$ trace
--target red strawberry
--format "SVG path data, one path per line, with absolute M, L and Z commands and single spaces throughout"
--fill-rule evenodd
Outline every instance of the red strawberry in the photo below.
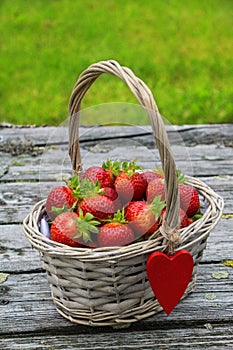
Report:
M 180 228 L 183 228 L 189 225 L 190 223 L 190 222 L 187 215 L 184 210 L 183 211 L 180 207 L 179 219 L 180 223 Z
M 158 178 L 161 178 L 161 176 L 156 173 L 155 172 L 150 170 L 151 171 L 145 171 L 143 172 L 143 176 L 146 180 L 148 184 L 149 183 L 154 180 Z
M 59 214 L 64 211 L 66 211 L 71 208 L 75 203 L 77 200 L 72 191 L 69 187 L 63 186 L 57 186 L 51 190 L 47 198 L 46 203 L 46 210 L 51 219 L 53 219 Z
M 85 178 L 95 183 L 98 181 L 101 187 L 114 187 L 114 177 L 110 170 L 104 169 L 102 167 L 98 166 L 94 166 L 90 167 L 84 172 L 83 179 Z
M 100 224 L 98 221 L 94 220 L 94 218 L 91 214 L 87 214 L 84 216 L 80 210 L 79 214 L 72 212 L 66 212 L 62 213 L 55 218 L 52 224 L 50 234 L 51 232 L 51 239 L 60 243 L 75 247 L 86 245 L 89 241 L 91 246 L 92 243 L 91 236 L 92 233 L 98 233 L 98 229 L 96 226 Z
M 126 220 L 128 220 L 130 225 L 133 229 L 136 234 L 141 236 L 142 235 L 150 235 L 156 231 L 159 226 L 159 219 L 161 212 L 165 205 L 165 202 L 160 201 L 160 197 L 156 197 L 151 205 L 144 201 L 135 201 L 131 202 L 126 206 L 125 211 L 126 212 L 125 216 Z
M 112 222 L 106 224 L 101 227 L 99 231 L 98 238 L 99 246 L 105 247 L 114 246 L 124 246 L 129 244 L 133 242 L 134 238 L 134 234 L 128 224 L 121 223 L 117 222 Z
M 81 245 L 80 244 L 72 238 L 77 232 L 77 227 L 76 223 L 74 219 L 78 218 L 78 214 L 73 212 L 64 212 L 57 216 L 54 220 L 52 224 L 50 232 L 51 236 L 51 239 L 60 243 L 68 245 L 73 247 L 77 247 Z
M 115 209 L 113 201 L 105 196 L 97 194 L 86 198 L 82 200 L 82 201 L 79 208 L 83 211 L 83 214 L 90 213 L 95 217 L 100 220 L 106 220 L 114 216 Z
M 114 215 L 113 219 L 109 219 L 108 223 L 104 224 L 100 229 L 98 236 L 98 242 L 99 246 L 105 246 L 103 247 L 114 246 L 120 246 L 127 245 L 133 242 L 134 238 L 134 234 L 132 230 L 129 226 L 127 220 L 126 222 L 124 211 L 124 207 L 122 210 L 118 210 Z
M 164 200 L 165 198 L 164 181 L 163 179 L 158 178 L 156 179 L 151 181 L 148 185 L 146 191 L 146 199 L 150 204 L 154 199 L 155 197 L 160 196 L 161 196 L 161 200 Z
M 188 217 L 191 217 L 195 215 L 198 211 L 200 207 L 200 204 L 199 195 L 197 191 L 194 187 L 187 185 L 179 185 L 180 201 L 180 206 L 186 213 Z
M 155 170 L 148 170 L 143 172 L 143 173 L 146 178 L 148 183 L 158 178 L 164 179 L 164 172 L 162 168 L 157 166 Z
M 122 208 L 122 204 L 121 203 L 118 195 L 115 189 L 110 187 L 107 187 L 103 189 L 103 193 L 102 195 L 107 197 L 113 201 L 115 209 L 115 212 L 120 209 Z
M 141 169 L 141 167 L 137 165 L 135 161 L 130 161 L 132 162 L 123 162 L 122 165 L 122 171 L 116 176 L 115 183 L 115 188 L 122 202 L 125 203 L 132 201 L 140 200 L 144 197 L 147 184 L 147 182 L 145 178 L 142 173 L 137 172 L 135 171 Z
M 98 219 L 101 220 L 106 220 L 110 217 L 113 217 L 115 210 L 114 204 L 112 200 L 106 196 L 103 195 L 105 189 L 100 187 L 99 183 L 95 184 L 91 181 L 87 179 L 83 179 L 79 185 L 79 190 L 80 196 L 82 200 L 79 207 L 83 212 L 84 215 L 90 213 Z
M 146 188 L 147 183 L 146 180 L 141 173 L 134 173 L 131 177 L 126 174 L 122 172 L 116 177 L 115 184 L 115 188 L 123 203 L 126 203 L 132 201 L 141 200 L 144 196 Z

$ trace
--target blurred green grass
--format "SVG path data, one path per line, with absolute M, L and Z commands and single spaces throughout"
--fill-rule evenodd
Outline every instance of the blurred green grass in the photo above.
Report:
M 1 0 L 0 5 L 0 120 L 16 124 L 59 125 L 67 116 L 67 107 L 72 88 L 79 74 L 92 63 L 107 59 L 116 59 L 121 64 L 128 67 L 149 86 L 153 93 L 161 113 L 171 124 L 208 123 L 233 122 L 232 53 L 232 18 L 233 2 L 229 0 L 192 0 L 186 1 L 169 0 L 165 1 L 161 0 L 143 2 L 139 0 L 98 1 L 94 0 L 81 1 L 57 0 L 46 1 L 42 0 Z M 135 103 L 136 101 L 126 86 L 116 78 L 106 75 L 99 77 L 85 97 L 82 104 L 83 108 L 106 102 L 126 102 Z M 148 119 L 135 116 L 135 120 L 129 121 L 137 124 L 148 124 Z M 93 120 L 88 118 L 87 122 L 92 124 L 109 122 L 107 120 Z M 117 121 L 125 123 L 124 116 Z

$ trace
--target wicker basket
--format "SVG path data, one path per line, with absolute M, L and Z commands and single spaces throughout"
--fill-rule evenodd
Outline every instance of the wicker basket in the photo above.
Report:
M 132 71 L 113 60 L 93 64 L 80 75 L 71 95 L 69 107 L 69 150 L 74 172 L 78 173 L 82 171 L 78 131 L 78 122 L 81 100 L 94 81 L 103 73 L 108 73 L 118 77 L 126 83 L 145 110 L 150 120 L 159 152 L 165 176 L 165 192 L 167 208 L 165 221 L 160 229 L 161 234 L 155 234 L 150 240 L 138 242 L 124 247 L 98 248 L 74 248 L 52 241 L 44 236 L 39 230 L 38 226 L 41 218 L 45 213 L 45 199 L 34 206 L 23 222 L 24 233 L 32 245 L 40 252 L 40 256 L 47 274 L 53 300 L 59 313 L 69 320 L 81 324 L 95 326 L 105 326 L 123 324 L 135 322 L 152 315 L 162 310 L 154 295 L 147 277 L 146 268 L 146 262 L 149 255 L 156 251 L 165 251 L 171 246 L 175 252 L 181 249 L 186 249 L 193 255 L 194 267 L 191 280 L 185 292 L 184 297 L 193 290 L 199 262 L 201 260 L 208 236 L 210 232 L 220 219 L 223 208 L 223 200 L 209 187 L 199 180 L 189 177 L 187 182 L 196 188 L 207 204 L 207 208 L 202 218 L 196 221 L 184 229 L 176 231 L 179 235 L 179 244 L 173 240 L 173 233 L 178 224 L 179 216 L 179 201 L 175 162 L 172 155 L 165 128 L 152 94 L 146 85 L 134 75 Z

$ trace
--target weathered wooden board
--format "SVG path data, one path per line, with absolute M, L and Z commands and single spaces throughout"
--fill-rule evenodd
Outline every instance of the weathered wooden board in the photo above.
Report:
M 43 335 L 37 336 L 32 335 L 25 337 L 15 337 L 7 339 L 2 343 L 5 350 L 16 350 L 20 349 L 27 350 L 39 349 L 50 350 L 64 350 L 64 343 L 66 350 L 72 350 L 76 349 L 85 350 L 101 350 L 105 349 L 112 350 L 119 350 L 123 349 L 128 350 L 132 349 L 143 350 L 171 350 L 175 349 L 184 350 L 209 349 L 214 350 L 222 350 L 231 349 L 233 345 L 232 334 L 232 330 L 231 326 L 222 326 L 216 325 L 212 326 L 208 324 L 195 327 L 190 327 L 186 329 L 171 329 L 167 330 L 159 329 L 155 331 L 143 331 L 145 332 L 132 331 L 128 333 L 124 332 L 105 333 L 103 332 L 89 336 L 81 334 L 76 334 L 75 329 L 71 334 L 61 335 L 50 335 L 47 337 Z M 0 343 L 1 346 L 1 338 Z
M 23 180 L 27 181 L 44 180 L 53 180 L 60 176 L 61 172 L 70 173 L 73 171 L 68 153 L 68 148 L 63 146 L 56 146 L 56 147 L 44 149 L 41 155 L 33 157 L 29 155 L 23 155 L 15 157 L 2 152 L 1 156 L 0 165 L 2 169 L 2 175 L 0 172 L 0 181 L 16 181 Z M 217 147 L 214 145 L 200 145 L 189 148 L 175 145 L 172 149 L 175 159 L 177 167 L 183 172 L 189 175 L 200 176 L 207 176 L 223 174 L 226 175 L 232 175 L 233 165 L 233 147 Z M 106 142 L 97 145 L 87 146 L 81 150 L 83 166 L 87 167 L 91 165 L 101 165 L 104 160 L 108 159 L 116 159 L 127 160 L 136 158 L 142 167 L 154 169 L 156 165 L 160 165 L 160 158 L 157 149 L 149 149 L 142 145 L 136 144 L 131 142 L 127 144 L 127 140 L 118 140 L 117 144 Z
M 58 164 L 54 163 L 50 163 L 49 167 L 42 165 L 35 166 L 31 165 L 24 168 L 20 166 L 21 167 L 10 167 L 7 174 L 6 174 L 1 178 L 0 182 L 27 181 L 56 181 L 64 177 L 66 178 L 72 176 L 72 168 L 70 164 L 64 163 Z M 226 176 L 231 176 L 233 167 L 233 160 L 229 160 L 227 163 L 224 161 L 208 162 L 210 161 L 191 161 L 188 165 L 186 161 L 176 163 L 178 169 L 182 171 L 184 174 L 196 177 L 207 176 L 219 176 L 224 174 Z M 111 157 L 104 158 L 97 154 L 93 162 L 93 158 L 85 157 L 84 164 L 85 168 L 94 165 L 101 165 L 103 161 Z M 145 169 L 155 169 L 158 164 L 160 166 L 160 161 L 154 162 L 154 160 L 141 161 L 137 162 Z M 124 160 L 126 159 L 128 160 L 133 158 L 130 157 L 129 159 L 125 154 Z
M 170 142 L 173 144 L 177 144 L 185 142 L 186 145 L 205 144 L 210 144 L 214 143 L 219 144 L 231 144 L 232 140 L 232 134 L 233 124 L 226 124 L 216 125 L 185 125 L 177 126 L 167 125 L 166 128 Z M 56 127 L 32 127 L 28 128 L 6 127 L 0 128 L 1 141 L 2 145 L 8 141 L 15 141 L 19 140 L 25 142 L 31 142 L 37 146 L 41 146 L 47 144 L 58 144 L 68 141 L 68 136 L 67 121 L 64 121 L 63 125 Z M 116 138 L 123 137 L 130 138 L 143 136 L 144 140 L 150 137 L 153 141 L 151 125 L 137 126 L 112 126 L 81 126 L 79 129 L 80 138 L 81 142 L 111 138 Z

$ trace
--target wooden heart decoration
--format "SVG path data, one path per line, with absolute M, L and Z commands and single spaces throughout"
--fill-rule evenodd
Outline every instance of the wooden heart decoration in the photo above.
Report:
M 184 250 L 180 250 L 173 255 L 169 256 L 161 252 L 155 252 L 150 255 L 147 261 L 146 268 L 149 281 L 152 289 L 158 301 L 163 308 L 165 312 L 169 315 L 174 308 L 178 303 L 185 291 L 191 278 L 194 264 L 192 256 L 188 251 Z

